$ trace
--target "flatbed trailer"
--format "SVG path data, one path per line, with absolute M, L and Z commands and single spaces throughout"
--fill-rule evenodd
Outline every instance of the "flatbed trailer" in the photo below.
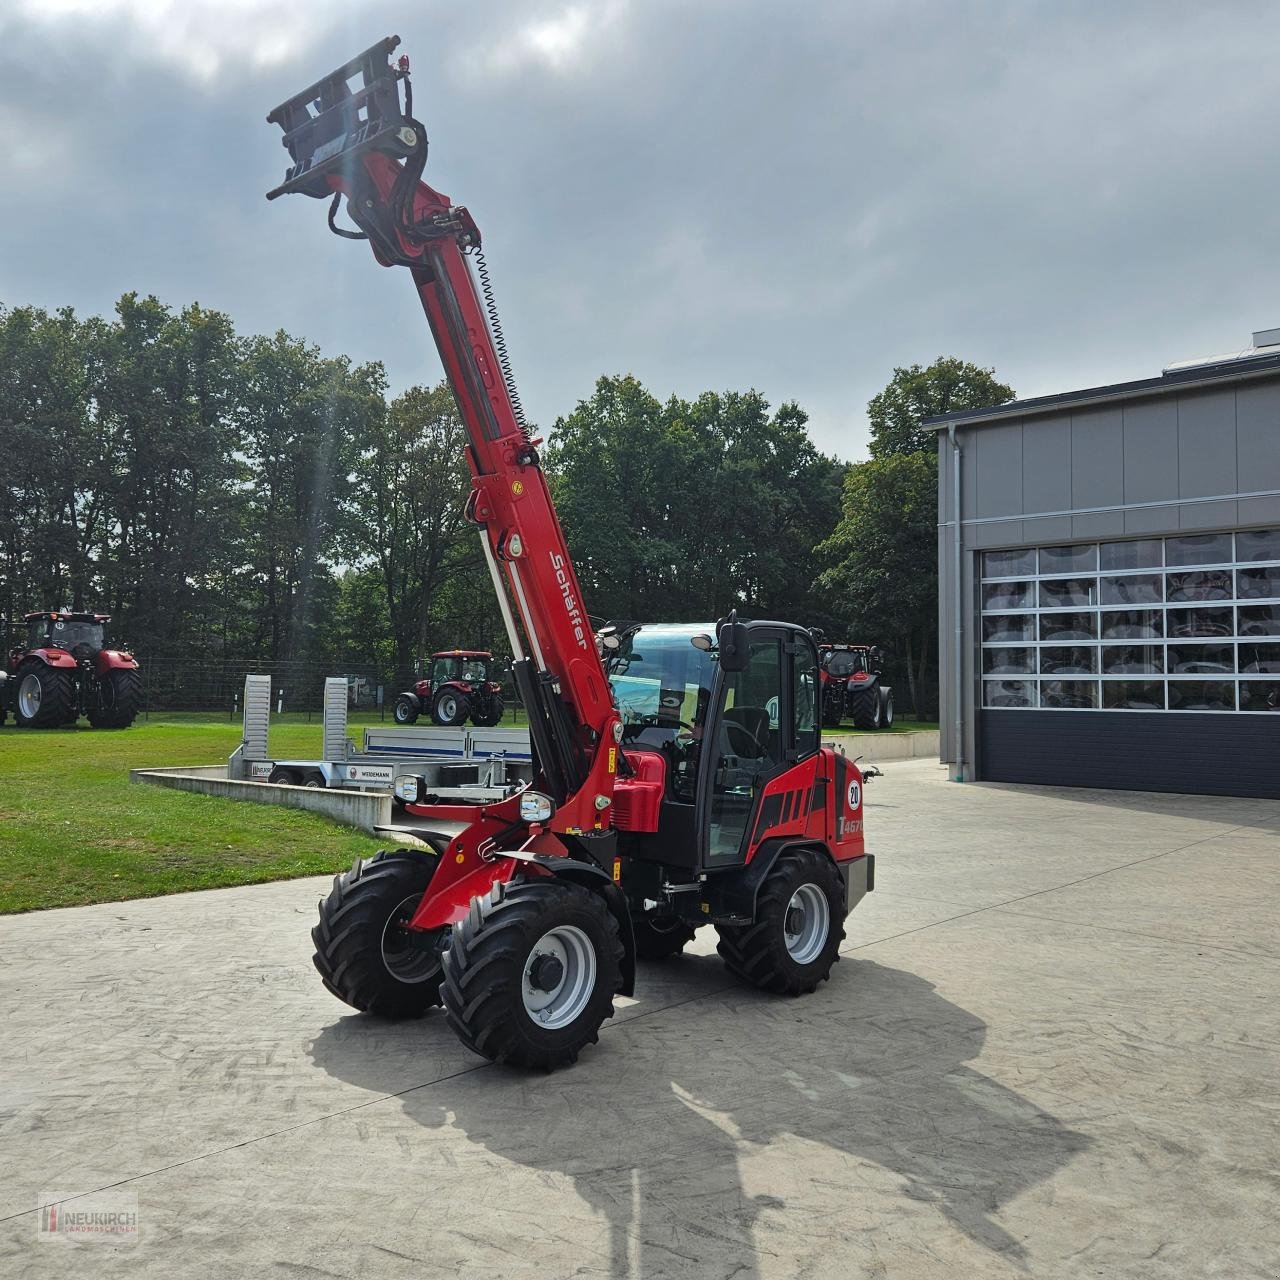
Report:
M 341 676 L 325 680 L 320 756 L 316 757 L 279 757 L 270 751 L 271 676 L 248 675 L 244 691 L 244 727 L 242 741 L 228 760 L 229 778 L 315 787 L 394 791 L 397 777 L 422 778 L 422 789 L 440 797 L 486 803 L 506 797 L 532 779 L 532 757 L 527 731 L 511 728 L 407 728 L 365 727 L 362 747 L 357 747 L 349 737 L 347 681 Z

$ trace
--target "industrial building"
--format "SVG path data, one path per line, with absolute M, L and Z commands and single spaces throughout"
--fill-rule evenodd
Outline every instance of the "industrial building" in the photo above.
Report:
M 939 434 L 941 749 L 955 779 L 1280 797 L 1280 330 L 1267 330 L 1236 354 L 1170 366 L 1158 377 L 954 413 L 929 420 Z

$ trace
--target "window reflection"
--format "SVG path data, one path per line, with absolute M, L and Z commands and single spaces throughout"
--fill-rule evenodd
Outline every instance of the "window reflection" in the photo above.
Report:
M 1059 608 L 1072 606 L 1091 605 L 1097 603 L 1097 579 L 1074 578 L 1069 579 L 1040 581 L 1040 605 L 1045 608 Z
M 1036 705 L 1034 681 L 990 680 L 984 682 L 984 705 L 993 708 L 1032 708 Z
M 1211 570 L 1167 574 L 1167 599 L 1171 602 L 1231 599 L 1233 595 L 1231 571 L 1227 570 Z
M 1280 566 L 1238 570 L 1236 575 L 1238 599 L 1254 599 L 1259 598 L 1280 599 Z
M 1040 637 L 1042 641 L 1092 640 L 1097 636 L 1097 615 L 1092 613 L 1075 613 L 1040 614 Z
M 1280 673 L 1280 644 L 1241 644 L 1239 648 L 1239 670 L 1243 673 Z
M 1165 565 L 1203 565 L 1229 562 L 1233 559 L 1231 534 L 1225 533 L 1171 537 L 1165 540 Z
M 1280 560 L 1280 529 L 1240 532 L 1236 534 L 1237 560 L 1244 561 Z
M 1108 681 L 1102 683 L 1103 707 L 1115 709 L 1156 710 L 1165 710 L 1164 682 Z
M 1188 710 L 1228 711 L 1235 709 L 1235 686 L 1233 682 L 1221 681 L 1171 680 L 1168 685 L 1168 709 L 1173 710 Z
M 1105 576 L 1100 581 L 1101 603 L 1105 605 L 1161 603 L 1164 599 L 1163 578 L 1161 574 L 1133 574 L 1122 576 Z
M 1109 645 L 1102 648 L 1102 669 L 1104 673 L 1114 674 L 1160 673 L 1164 671 L 1164 647 L 1157 645 Z
M 1170 638 L 1230 636 L 1234 634 L 1231 608 L 1198 608 L 1194 609 L 1169 609 L 1167 631 Z
M 1242 680 L 1239 685 L 1240 711 L 1267 712 L 1280 712 L 1280 681 Z
M 1095 544 L 1039 548 L 1039 572 L 1043 575 L 1097 570 L 1097 549 Z
M 1100 568 L 1104 570 L 1116 570 L 1159 567 L 1163 564 L 1163 543 L 1161 539 L 1155 538 L 1100 544 Z
M 1034 548 L 1021 550 L 989 551 L 983 553 L 982 571 L 984 577 L 1010 577 L 1035 573 L 1036 553 Z
M 1093 681 L 1043 680 L 1040 685 L 1040 701 L 1042 707 L 1066 709 L 1090 709 L 1098 707 L 1098 683 Z
M 983 650 L 983 674 L 1034 674 L 1036 669 L 1035 650 L 1030 648 L 988 648 Z
M 1169 674 L 1192 673 L 1233 673 L 1235 669 L 1235 650 L 1232 644 L 1170 644 L 1166 653 Z
M 1026 609 L 1034 607 L 1034 584 L 1027 581 L 983 585 L 983 608 L 987 610 L 1001 610 Z
M 986 643 L 1004 643 L 1036 639 L 1036 621 L 1033 615 L 1010 615 L 987 617 L 983 619 L 983 638 Z
M 1245 636 L 1253 636 L 1280 635 L 1280 605 L 1242 607 L 1238 609 L 1238 634 Z
M 1040 670 L 1042 674 L 1056 674 L 1067 675 L 1091 674 L 1097 672 L 1097 650 L 1092 647 L 1065 647 L 1048 646 L 1040 648 Z
M 1154 610 L 1106 612 L 1101 615 L 1102 635 L 1104 639 L 1141 639 L 1160 638 L 1164 633 L 1164 615 L 1162 611 Z

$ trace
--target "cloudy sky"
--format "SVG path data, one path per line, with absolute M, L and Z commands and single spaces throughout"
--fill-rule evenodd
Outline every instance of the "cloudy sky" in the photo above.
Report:
M 263 116 L 273 105 L 385 34 L 398 32 L 414 64 L 415 107 L 433 139 L 427 179 L 473 212 L 482 229 L 525 405 L 542 424 L 573 406 L 601 372 L 633 372 L 659 395 L 751 386 L 807 407 L 820 445 L 849 459 L 865 454 L 865 403 L 897 366 L 952 353 L 993 367 L 1024 396 L 1155 374 L 1170 361 L 1246 346 L 1250 330 L 1280 324 L 1280 170 L 1272 140 L 1280 106 L 1280 7 L 1273 4 L 946 2 L 726 0 L 497 0 L 462 5 L 423 0 L 0 0 L 0 302 L 107 312 L 127 289 L 227 310 L 243 332 L 288 329 L 331 352 L 384 360 L 396 389 L 441 374 L 408 279 L 375 266 L 365 248 L 330 237 L 320 201 L 262 198 L 282 175 L 286 155 Z

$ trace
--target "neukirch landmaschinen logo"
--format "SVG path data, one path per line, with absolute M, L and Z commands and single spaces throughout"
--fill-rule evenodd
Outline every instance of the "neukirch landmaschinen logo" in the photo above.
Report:
M 135 1193 L 115 1191 L 85 1193 L 45 1191 L 38 1196 L 37 1235 L 42 1242 L 58 1240 L 132 1242 L 137 1240 L 139 1231 L 138 1199 Z

